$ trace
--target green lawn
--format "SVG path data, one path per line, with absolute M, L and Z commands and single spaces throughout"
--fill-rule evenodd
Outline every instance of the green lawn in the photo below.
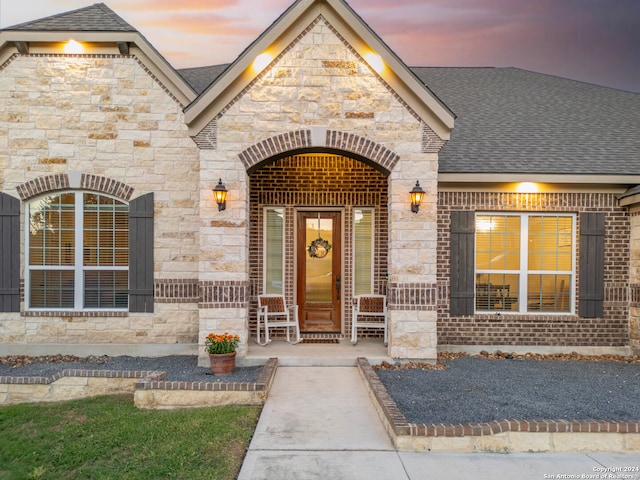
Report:
M 0 407 L 0 479 L 93 479 L 226 479 L 236 478 L 259 416 L 261 406 L 228 406 L 176 411 L 152 411 L 136 409 L 131 396 L 107 396 L 59 403 L 33 404 Z

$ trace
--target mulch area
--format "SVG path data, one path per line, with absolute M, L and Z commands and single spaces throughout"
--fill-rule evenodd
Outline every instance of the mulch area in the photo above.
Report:
M 6 356 L 0 357 L 0 365 L 6 365 L 13 368 L 20 367 L 27 365 L 41 363 L 74 363 L 84 361 L 94 363 L 105 363 L 109 360 L 110 356 L 97 356 L 79 357 L 71 355 L 60 355 L 32 356 L 26 356 L 22 355 Z
M 372 366 L 374 370 L 400 370 L 417 368 L 428 370 L 444 370 L 446 366 L 446 361 L 469 356 L 473 357 L 500 360 L 526 359 L 533 360 L 546 360 L 569 361 L 581 360 L 586 361 L 609 361 L 633 364 L 640 364 L 640 356 L 600 355 L 595 356 L 579 354 L 577 352 L 549 354 L 541 354 L 531 353 L 521 354 L 499 351 L 492 353 L 482 351 L 476 355 L 464 353 L 439 352 L 436 363 L 420 362 L 416 361 L 392 364 L 383 360 L 381 365 Z M 59 355 L 35 356 L 28 356 L 20 355 L 0 357 L 0 365 L 6 365 L 10 367 L 19 367 L 36 363 L 71 363 L 78 362 L 105 363 L 109 360 L 110 356 L 97 356 L 79 357 L 71 355 Z M 305 339 L 305 343 L 316 343 L 312 340 Z M 318 343 L 325 343 L 326 339 Z

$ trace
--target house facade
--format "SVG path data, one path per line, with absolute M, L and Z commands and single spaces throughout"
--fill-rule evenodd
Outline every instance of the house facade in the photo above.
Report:
M 434 359 L 438 349 L 511 348 L 630 353 L 640 348 L 640 136 L 640 95 L 514 69 L 409 69 L 342 0 L 298 0 L 232 64 L 175 71 L 136 29 L 102 4 L 0 30 L 0 352 L 31 355 L 49 353 L 156 355 L 199 352 L 209 331 L 239 333 L 242 357 L 255 336 L 257 294 L 282 294 L 300 309 L 300 327 L 305 337 L 344 338 L 351 333 L 351 307 L 356 294 L 386 294 L 389 313 L 389 356 L 401 359 Z M 409 192 L 418 184 L 426 192 L 418 208 L 411 208 Z M 227 191 L 224 203 L 216 201 L 216 186 Z M 309 254 L 317 244 L 329 251 L 326 256 Z

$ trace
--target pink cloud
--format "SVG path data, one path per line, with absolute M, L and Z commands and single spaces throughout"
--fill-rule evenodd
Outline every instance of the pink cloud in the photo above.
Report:
M 637 49 L 640 44 L 640 0 L 346 0 L 356 13 L 409 65 L 484 66 L 513 66 L 640 91 L 640 65 Z M 230 62 L 251 43 L 292 4 L 293 0 L 130 0 L 105 0 L 108 6 L 139 30 L 173 64 L 181 67 Z M 29 9 L 24 8 L 24 0 L 1 0 L 2 27 L 90 5 L 97 0 L 29 0 Z
M 224 35 L 249 38 L 253 36 L 257 36 L 261 33 L 260 29 L 253 25 L 248 24 L 242 20 L 237 20 L 210 13 L 195 16 L 186 14 L 174 14 L 160 17 L 149 21 L 146 25 L 150 28 L 166 29 L 174 32 L 179 31 L 185 32 L 189 34 L 219 36 Z
M 218 10 L 233 7 L 237 7 L 241 2 L 238 0 L 184 0 L 177 2 L 174 0 L 139 0 L 132 2 L 122 3 L 121 9 L 131 11 L 151 11 L 155 12 L 162 11 L 185 11 Z M 118 2 L 113 2 L 114 5 Z
M 512 66 L 640 91 L 640 64 L 636 49 L 640 42 L 640 3 L 635 0 L 619 0 L 612 2 L 601 0 L 540 0 L 535 2 L 522 0 L 437 0 L 420 1 L 396 0 L 393 4 L 384 0 L 353 0 L 354 7 L 363 18 L 404 61 L 411 65 L 454 66 Z

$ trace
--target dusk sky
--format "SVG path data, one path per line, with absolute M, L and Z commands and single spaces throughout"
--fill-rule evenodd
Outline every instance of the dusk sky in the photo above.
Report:
M 640 92 L 640 0 L 350 0 L 349 4 L 408 66 L 511 66 L 636 92 Z M 141 32 L 167 59 L 175 68 L 193 67 L 231 62 L 291 4 L 294 0 L 103 0 L 107 5 Z M 0 0 L 0 28 L 91 5 L 100 0 Z

